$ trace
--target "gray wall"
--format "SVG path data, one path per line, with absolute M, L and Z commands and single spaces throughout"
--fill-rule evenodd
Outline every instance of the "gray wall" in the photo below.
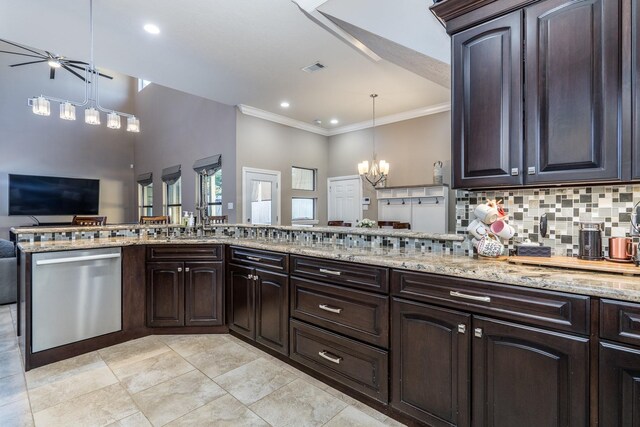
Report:
M 390 172 L 387 186 L 431 184 L 433 180 L 433 163 L 440 159 L 444 164 L 444 182 L 450 185 L 450 174 L 451 152 L 450 111 L 376 127 L 376 149 L 379 160 L 385 160 L 390 163 Z M 372 128 L 333 136 L 329 138 L 329 154 L 328 173 L 330 177 L 357 174 L 357 164 L 364 160 L 372 160 Z M 369 184 L 365 183 L 363 195 L 373 197 L 369 210 L 364 212 L 364 218 L 377 219 L 377 203 L 375 199 L 375 192 Z M 449 211 L 449 229 L 455 230 L 455 201 L 451 200 Z
M 59 69 L 54 80 L 49 80 L 49 67 L 45 64 L 36 64 L 13 68 L 7 65 L 27 61 L 18 56 L 0 54 L 0 237 L 7 238 L 9 227 L 32 224 L 33 220 L 27 217 L 8 217 L 8 173 L 101 179 L 100 214 L 107 215 L 109 223 L 125 222 L 135 219 L 135 189 L 133 185 L 133 171 L 130 166 L 133 162 L 133 135 L 123 129 L 115 130 L 106 128 L 106 116 L 102 114 L 102 126 L 91 126 L 84 123 L 84 110 L 77 108 L 77 121 L 60 120 L 58 103 L 51 103 L 51 116 L 45 117 L 34 115 L 27 105 L 27 98 L 41 94 L 79 101 L 84 99 L 84 82 Z M 112 81 L 101 80 L 101 102 L 104 106 L 127 112 L 132 110 L 131 97 L 135 89 L 135 80 L 115 73 L 110 73 L 116 78 Z M 44 217 L 37 217 L 42 222 L 70 221 L 71 217 Z
M 135 143 L 135 175 L 149 172 L 153 172 L 154 192 L 154 214 L 162 215 L 163 201 L 161 174 L 163 168 L 178 164 L 182 165 L 182 210 L 194 211 L 196 196 L 196 175 L 192 168 L 195 160 L 218 154 L 222 154 L 223 204 L 223 214 L 229 215 L 229 222 L 236 222 L 236 209 L 231 210 L 227 209 L 227 202 L 235 202 L 236 192 L 236 113 L 234 107 L 151 83 L 135 97 L 136 111 L 141 121 L 141 132 L 137 135 Z
M 242 167 L 247 167 L 280 171 L 282 179 L 281 204 L 281 225 L 291 225 L 291 197 L 317 197 L 317 212 L 319 224 L 326 224 L 327 218 L 327 175 L 328 153 L 327 137 L 261 119 L 245 115 L 237 111 L 237 169 L 236 173 L 238 206 L 237 211 L 239 220 L 242 213 Z M 295 166 L 318 169 L 316 192 L 291 190 L 291 166 Z

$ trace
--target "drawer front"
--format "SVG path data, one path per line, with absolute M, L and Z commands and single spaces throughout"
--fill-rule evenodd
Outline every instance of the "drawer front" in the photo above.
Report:
M 351 340 L 295 320 L 290 320 L 290 358 L 353 389 L 371 397 L 383 403 L 388 403 L 388 352 Z
M 384 293 L 388 293 L 388 269 L 381 267 L 377 267 L 353 263 L 335 261 L 319 258 L 293 256 L 292 262 L 291 274 L 302 276 L 308 278 L 325 281 L 350 287 Z
M 389 342 L 389 297 L 346 288 L 298 278 L 291 278 L 291 316 L 313 324 L 381 347 L 388 348 Z
M 184 244 L 180 245 L 169 245 L 147 246 L 147 260 L 152 260 L 156 261 L 161 260 L 223 260 L 223 245 L 197 245 Z
M 600 305 L 600 334 L 601 338 L 617 341 L 634 345 L 640 346 L 640 304 L 610 300 L 601 300 Z
M 564 293 L 525 288 L 424 273 L 416 273 L 394 270 L 391 279 L 392 294 L 406 298 L 460 309 L 474 313 L 488 314 L 493 316 L 581 334 L 588 334 L 590 312 L 589 297 Z
M 272 270 L 286 272 L 288 271 L 288 258 L 287 254 L 240 247 L 229 247 L 228 260 L 233 263 L 250 266 L 270 269 Z

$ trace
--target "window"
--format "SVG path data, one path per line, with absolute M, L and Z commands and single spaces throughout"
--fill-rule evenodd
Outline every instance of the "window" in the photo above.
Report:
M 181 176 L 175 180 L 169 182 L 165 182 L 165 201 L 166 199 L 165 208 L 165 214 L 169 216 L 172 224 L 180 223 L 182 214 L 181 199 Z
M 316 198 L 292 198 L 292 221 L 316 220 Z
M 202 174 L 198 174 L 198 177 L 200 188 L 199 194 L 203 194 L 206 208 L 205 212 L 206 216 L 222 216 L 222 170 L 218 169 L 213 175 Z
M 315 169 L 304 168 L 296 167 L 292 167 L 292 190 L 304 190 L 315 191 L 316 187 L 316 178 L 317 170 Z
M 152 216 L 153 206 L 153 183 L 147 184 L 139 184 L 139 216 Z
M 146 80 L 142 79 L 138 79 L 138 92 L 139 92 L 145 88 L 147 86 L 153 82 Z

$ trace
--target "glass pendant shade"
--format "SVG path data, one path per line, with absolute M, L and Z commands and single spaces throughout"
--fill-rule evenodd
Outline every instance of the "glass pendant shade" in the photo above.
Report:
M 76 110 L 74 105 L 68 102 L 65 102 L 60 104 L 60 118 L 64 120 L 76 120 Z
M 92 107 L 91 108 L 85 109 L 85 121 L 87 124 L 94 125 L 100 125 L 100 118 L 99 111 Z
M 381 160 L 378 162 L 376 157 L 375 142 L 375 101 L 378 95 L 376 94 L 371 94 L 372 102 L 372 136 L 373 154 L 372 161 L 370 162 L 366 160 L 357 164 L 359 175 L 370 183 L 374 187 L 386 185 L 386 180 L 389 174 L 390 166 L 385 160 Z
M 112 112 L 107 114 L 107 127 L 111 129 L 120 129 L 121 127 L 121 117 L 114 112 Z
M 50 103 L 47 99 L 42 96 L 40 96 L 32 99 L 32 109 L 33 113 L 38 115 L 45 116 L 50 116 Z
M 129 117 L 127 120 L 127 126 L 126 130 L 129 132 L 133 132 L 136 133 L 140 132 L 140 120 L 135 117 Z

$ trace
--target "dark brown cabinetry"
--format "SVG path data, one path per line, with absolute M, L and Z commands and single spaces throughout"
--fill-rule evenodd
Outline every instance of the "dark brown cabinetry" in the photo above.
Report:
M 599 426 L 610 426 L 631 427 L 640 425 L 640 350 L 628 347 L 605 342 L 600 342 L 599 390 Z
M 172 246 L 147 248 L 146 283 L 146 307 L 147 327 L 201 326 L 218 326 L 224 324 L 224 278 L 221 245 L 213 246 L 176 247 Z M 195 258 L 198 261 L 187 261 Z
M 521 12 L 518 11 L 454 35 L 452 39 L 452 135 L 454 187 L 510 186 L 522 184 L 522 77 L 522 53 Z
M 229 328 L 233 331 L 283 354 L 288 354 L 288 306 L 289 302 L 288 287 L 288 275 L 278 272 L 282 270 L 286 271 L 288 258 L 282 254 L 231 247 L 229 259 L 236 261 L 227 265 Z M 262 260 L 267 260 L 264 268 L 257 268 Z
M 631 1 L 632 26 L 631 55 L 629 55 L 632 61 L 631 68 L 631 77 L 630 82 L 633 88 L 632 94 L 633 112 L 631 119 L 633 124 L 632 129 L 632 138 L 633 142 L 632 151 L 632 179 L 636 180 L 640 180 L 640 4 L 636 1 Z M 625 90 L 629 87 L 625 85 Z

